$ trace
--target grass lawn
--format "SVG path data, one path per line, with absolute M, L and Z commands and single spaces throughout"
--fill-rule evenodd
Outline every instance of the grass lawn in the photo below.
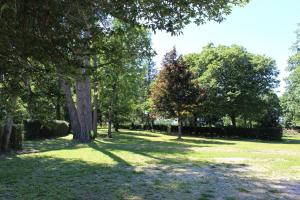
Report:
M 26 141 L 24 145 L 24 154 L 0 156 L 0 199 L 105 199 L 109 200 L 120 199 L 188 199 L 204 200 L 210 199 L 300 199 L 300 135 L 287 137 L 281 142 L 244 141 L 240 140 L 211 139 L 187 137 L 179 141 L 173 136 L 156 133 L 123 130 L 119 133 L 114 133 L 114 139 L 105 139 L 104 130 L 100 130 L 104 133 L 91 144 L 79 144 L 72 141 L 70 136 L 63 138 L 38 141 Z

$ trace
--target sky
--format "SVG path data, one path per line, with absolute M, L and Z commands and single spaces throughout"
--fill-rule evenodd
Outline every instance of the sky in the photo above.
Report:
M 209 22 L 201 26 L 197 26 L 193 24 L 189 25 L 183 30 L 183 34 L 179 36 L 172 36 L 168 33 L 162 32 L 153 33 L 152 40 L 153 47 L 158 54 L 154 59 L 157 68 L 159 68 L 164 54 L 170 50 L 174 45 L 180 54 L 185 54 L 199 52 L 206 45 L 211 42 L 217 45 L 229 45 L 236 44 L 244 46 L 249 52 L 257 54 L 263 54 L 276 60 L 277 66 L 280 71 L 279 77 L 280 83 L 280 87 L 276 89 L 279 95 L 283 94 L 285 85 L 284 79 L 287 75 L 286 69 L 288 57 L 292 55 L 291 47 L 296 39 L 295 31 L 300 21 L 300 0 L 251 0 L 250 3 L 242 7 L 234 7 L 231 14 L 226 17 L 226 20 L 221 23 Z

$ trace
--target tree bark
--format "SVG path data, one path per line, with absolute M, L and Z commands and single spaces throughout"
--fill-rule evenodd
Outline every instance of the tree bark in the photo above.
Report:
M 11 100 L 11 106 L 8 113 L 6 117 L 6 119 L 3 132 L 2 139 L 2 144 L 0 144 L 1 146 L 1 151 L 6 152 L 8 151 L 9 147 L 10 140 L 12 131 L 13 122 L 13 118 L 12 114 L 14 111 L 14 110 L 16 103 L 17 98 L 16 96 L 12 96 L 10 100 Z
M 98 117 L 97 108 L 97 96 L 95 93 L 94 98 L 94 103 L 93 101 L 94 107 L 92 113 L 93 115 L 92 120 L 93 120 L 92 124 L 93 128 L 93 134 L 94 132 L 93 138 L 94 140 L 97 136 L 97 115 Z
M 107 135 L 108 138 L 112 138 L 112 122 L 109 116 L 108 126 L 108 130 Z M 110 115 L 110 114 L 109 113 L 109 115 Z
M 10 139 L 12 130 L 13 120 L 12 116 L 9 113 L 6 118 L 6 121 L 4 127 L 2 139 L 1 151 L 6 152 L 8 151 L 9 147 Z
M 62 96 L 58 95 L 56 101 L 56 118 L 57 120 L 61 120 L 62 119 L 61 114 L 61 103 L 60 105 L 61 101 L 61 97 Z
M 90 80 L 87 76 L 83 74 L 80 78 L 76 80 L 76 87 L 77 103 L 77 107 L 79 119 L 81 126 L 81 132 L 78 137 L 79 140 L 83 142 L 89 142 L 91 139 L 91 131 L 93 130 L 92 123 L 92 117 L 91 96 L 91 89 Z
M 179 116 L 178 118 L 178 139 L 181 139 L 182 135 L 182 120 Z
M 109 112 L 108 121 L 108 130 L 107 134 L 108 138 L 112 138 L 112 124 L 113 116 L 114 108 L 115 98 L 115 94 L 116 84 L 114 84 L 112 88 L 112 92 L 110 100 Z
M 69 114 L 70 122 L 73 133 L 73 139 L 78 140 L 81 133 L 81 125 L 78 117 L 78 113 L 73 100 L 72 97 L 72 95 L 70 87 L 65 80 L 61 77 L 60 78 L 61 86 L 66 98 L 67 109 Z

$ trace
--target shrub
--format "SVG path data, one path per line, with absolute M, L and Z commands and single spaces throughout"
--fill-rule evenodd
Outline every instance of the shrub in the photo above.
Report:
M 44 125 L 42 127 L 40 133 L 40 137 L 43 138 L 56 137 L 60 137 L 68 135 L 69 131 L 69 126 L 68 122 L 59 120 L 52 120 L 54 121 L 49 121 Z
M 207 137 L 220 137 L 239 138 L 252 139 L 273 140 L 281 140 L 283 133 L 282 128 L 244 128 L 222 127 L 193 127 L 185 126 L 181 129 L 184 135 L 189 135 Z M 172 126 L 169 128 L 165 125 L 155 125 L 154 124 L 153 129 L 158 131 L 169 132 L 168 130 L 171 129 L 171 132 L 177 132 L 178 130 L 178 126 Z M 131 129 L 138 130 L 142 128 L 142 126 L 138 125 L 133 126 L 135 127 L 130 127 L 131 128 Z M 125 129 L 130 128 L 127 125 L 120 125 L 120 128 L 125 128 Z M 150 128 L 151 127 L 145 126 L 144 125 L 143 130 L 149 130 Z
M 22 148 L 23 135 L 22 132 L 23 128 L 22 125 L 18 124 L 14 124 L 12 127 L 12 131 L 10 141 L 11 148 L 15 150 L 21 150 Z
M 40 138 L 40 132 L 42 125 L 42 123 L 38 120 L 24 120 L 24 133 L 25 139 L 32 140 L 32 139 L 36 139 Z
M 43 123 L 37 120 L 25 120 L 24 123 L 25 134 L 25 138 L 30 140 L 35 139 L 51 138 L 56 137 L 60 137 L 68 135 L 69 131 L 69 126 L 68 122 L 60 120 L 56 120 L 48 121 Z

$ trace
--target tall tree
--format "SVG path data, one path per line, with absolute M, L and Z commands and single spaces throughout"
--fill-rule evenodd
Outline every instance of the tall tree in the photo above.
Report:
M 284 120 L 285 125 L 288 126 L 300 126 L 300 23 L 297 30 L 296 31 L 296 41 L 292 47 L 294 54 L 289 58 L 288 62 L 288 66 L 287 70 L 289 71 L 289 75 L 286 80 L 287 86 L 286 85 L 286 90 L 281 99 L 281 104 L 283 108 Z
M 155 110 L 162 116 L 168 118 L 178 118 L 178 138 L 180 139 L 182 135 L 182 123 L 185 116 L 189 115 L 191 111 L 193 106 L 196 102 L 199 94 L 196 85 L 193 81 L 193 75 L 188 66 L 181 56 L 178 57 L 177 53 L 175 47 L 173 50 L 166 54 L 162 62 L 163 66 L 158 75 L 151 90 L 151 96 Z
M 256 113 L 259 113 L 263 104 L 263 96 L 269 93 L 277 86 L 278 82 L 276 78 L 278 74 L 278 70 L 276 68 L 275 61 L 270 58 L 264 56 L 251 54 L 243 47 L 235 45 L 229 47 L 221 45 L 215 48 L 211 43 L 203 49 L 203 51 L 199 54 L 194 54 L 186 57 L 186 59 L 194 69 L 197 74 L 199 83 L 205 88 L 205 100 L 200 110 L 210 116 L 222 116 L 227 115 L 231 118 L 232 124 L 235 128 L 237 116 L 246 119 L 253 119 Z
M 232 6 L 247 3 L 249 0 L 204 1 L 200 0 L 196 1 L 192 0 L 178 1 L 159 1 L 155 0 L 147 1 L 110 1 L 88 0 L 62 1 L 58 0 L 36 1 L 15 1 L 5 0 L 0 2 L 0 33 L 2 37 L 0 39 L 0 61 L 1 71 L 9 72 L 15 75 L 18 74 L 20 69 L 25 69 L 30 75 L 40 70 L 44 70 L 55 69 L 57 73 L 61 74 L 61 79 L 68 79 L 69 85 L 74 85 L 69 81 L 76 81 L 76 87 L 77 105 L 68 105 L 67 107 L 76 110 L 69 110 L 69 113 L 75 113 L 71 121 L 71 125 L 74 133 L 75 139 L 86 142 L 91 140 L 90 132 L 92 128 L 91 95 L 91 91 L 90 74 L 92 70 L 92 66 L 89 62 L 97 50 L 93 46 L 94 40 L 100 40 L 113 31 L 111 28 L 113 19 L 118 19 L 131 25 L 143 26 L 154 30 L 165 30 L 173 34 L 179 33 L 185 25 L 194 22 L 197 24 L 202 24 L 209 20 L 220 22 L 224 19 L 224 15 L 230 14 Z M 70 97 L 67 83 L 65 89 L 66 98 Z M 39 64 L 33 65 L 29 62 L 33 60 Z M 72 99 L 67 99 L 66 103 L 72 103 Z

